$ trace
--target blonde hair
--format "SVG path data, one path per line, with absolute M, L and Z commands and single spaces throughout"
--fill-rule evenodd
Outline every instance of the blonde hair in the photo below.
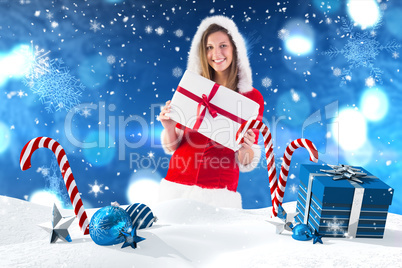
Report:
M 201 75 L 213 81 L 215 72 L 213 68 L 208 64 L 207 57 L 207 40 L 210 34 L 220 31 L 228 35 L 230 41 L 233 48 L 233 56 L 231 64 L 228 68 L 229 68 L 229 75 L 227 80 L 226 85 L 222 85 L 237 92 L 238 92 L 238 81 L 239 83 L 238 73 L 239 71 L 237 61 L 237 50 L 236 46 L 233 41 L 232 37 L 229 33 L 227 29 L 217 24 L 211 24 L 204 32 L 202 36 L 201 41 L 199 48 L 199 55 L 201 63 L 201 67 L 202 71 Z

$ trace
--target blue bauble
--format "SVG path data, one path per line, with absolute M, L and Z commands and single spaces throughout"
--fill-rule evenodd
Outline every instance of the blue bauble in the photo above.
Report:
M 156 220 L 151 210 L 147 205 L 139 203 L 135 203 L 126 208 L 126 211 L 129 215 L 131 219 L 133 225 L 133 229 L 135 227 L 138 229 L 142 229 L 147 228 L 152 226 L 152 225 Z
M 130 232 L 132 225 L 130 217 L 123 208 L 116 207 L 112 206 L 108 206 L 98 210 L 92 217 L 89 226 L 89 233 L 92 239 L 96 244 L 101 245 L 111 245 L 118 244 L 125 241 L 124 236 L 120 233 L 123 231 Z
M 293 233 L 292 237 L 296 240 L 303 241 L 307 241 L 312 239 L 313 237 L 314 230 L 311 229 L 308 225 L 304 224 L 297 224 L 293 229 Z

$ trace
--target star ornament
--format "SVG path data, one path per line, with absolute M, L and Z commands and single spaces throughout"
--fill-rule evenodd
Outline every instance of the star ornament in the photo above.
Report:
M 292 220 L 293 222 L 295 215 L 296 217 L 298 213 L 287 213 L 280 204 L 278 208 L 278 212 L 277 216 L 267 220 L 270 223 L 276 226 L 276 234 L 280 234 L 285 230 L 292 232 L 293 226 Z
M 125 238 L 125 241 L 122 246 L 121 248 L 124 248 L 130 246 L 134 249 L 137 248 L 137 243 L 141 242 L 142 241 L 146 239 L 137 235 L 136 231 L 136 227 L 133 228 L 128 229 L 130 230 L 126 230 L 129 232 L 121 231 L 120 230 L 121 236 L 122 234 Z
M 322 244 L 323 244 L 322 239 L 323 236 L 318 234 L 317 230 L 316 229 L 313 235 L 313 244 L 316 244 L 318 242 Z
M 50 243 L 56 243 L 57 240 L 60 239 L 65 242 L 72 242 L 72 240 L 68 231 L 69 230 L 67 230 L 75 218 L 74 216 L 66 217 L 62 217 L 62 216 L 58 209 L 56 205 L 54 203 L 53 210 L 53 218 L 51 223 L 46 223 L 39 225 L 40 227 L 50 233 Z

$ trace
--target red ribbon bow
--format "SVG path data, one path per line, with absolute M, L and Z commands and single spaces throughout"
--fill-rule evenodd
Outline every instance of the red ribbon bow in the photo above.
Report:
M 218 113 L 232 120 L 241 124 L 247 121 L 243 119 L 222 109 L 215 105 L 210 102 L 217 92 L 220 86 L 219 84 L 215 83 L 211 91 L 208 96 L 205 94 L 202 95 L 202 98 L 183 88 L 179 86 L 177 89 L 177 91 L 189 98 L 197 102 L 198 102 L 197 111 L 197 119 L 193 127 L 194 130 L 198 130 L 205 116 L 207 109 L 214 119 Z M 201 111 L 201 106 L 205 106 L 205 109 Z

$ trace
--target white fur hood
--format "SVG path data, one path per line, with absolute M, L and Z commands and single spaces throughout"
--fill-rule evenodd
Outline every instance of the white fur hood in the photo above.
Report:
M 237 48 L 237 53 L 239 73 L 238 74 L 239 79 L 238 88 L 240 93 L 245 93 L 253 89 L 252 84 L 252 73 L 247 53 L 245 42 L 237 27 L 233 21 L 225 16 L 218 15 L 216 16 L 208 17 L 203 20 L 199 26 L 197 31 L 192 41 L 188 59 L 187 69 L 196 73 L 201 74 L 201 66 L 200 59 L 198 53 L 199 47 L 201 40 L 203 32 L 212 24 L 217 24 L 227 29 L 233 40 Z

